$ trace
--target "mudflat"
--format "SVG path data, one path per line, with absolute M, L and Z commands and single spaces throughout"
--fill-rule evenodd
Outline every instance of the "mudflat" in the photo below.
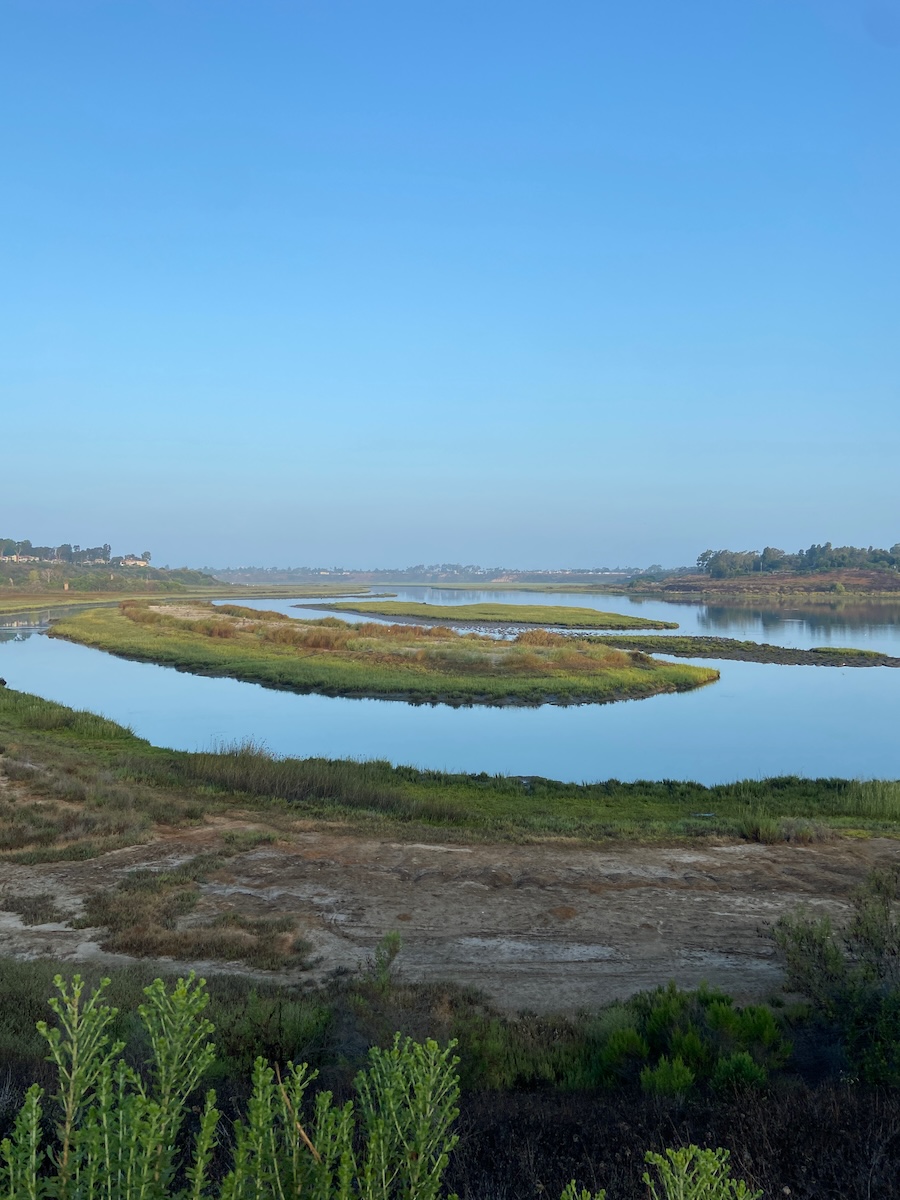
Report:
M 383 935 L 396 930 L 403 939 L 396 969 L 409 981 L 446 979 L 478 987 L 503 1009 L 545 1012 L 591 1008 L 673 979 L 686 988 L 705 980 L 744 1000 L 765 998 L 780 988 L 781 972 L 765 930 L 780 914 L 801 907 L 840 919 L 852 889 L 872 867 L 896 861 L 897 842 L 889 838 L 843 839 L 807 846 L 742 843 L 700 845 L 585 847 L 564 843 L 534 845 L 401 842 L 334 829 L 298 825 L 294 831 L 274 842 L 233 854 L 201 883 L 200 903 L 184 922 L 208 921 L 222 915 L 291 918 L 314 949 L 305 966 L 268 977 L 315 982 L 335 971 L 363 968 Z M 11 896 L 51 894 L 60 918 L 46 925 L 26 926 L 12 910 L 0 912 L 0 954 L 113 964 L 131 960 L 102 950 L 103 930 L 74 927 L 88 893 L 117 885 L 131 870 L 166 870 L 222 845 L 224 838 L 264 831 L 266 825 L 230 818 L 212 819 L 195 830 L 158 831 L 149 843 L 111 852 L 87 861 L 4 865 L 1 911 Z M 252 974 L 243 964 L 166 961 L 173 966 Z

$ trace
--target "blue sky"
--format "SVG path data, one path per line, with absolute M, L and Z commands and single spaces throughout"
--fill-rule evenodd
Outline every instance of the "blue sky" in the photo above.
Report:
M 900 539 L 900 0 L 572 0 L 567 2 L 383 0 L 0 0 L 0 400 L 0 534 L 154 551 L 156 562 L 383 565 L 442 560 L 530 566 L 689 562 L 706 546 L 797 548 L 814 540 L 889 545 Z

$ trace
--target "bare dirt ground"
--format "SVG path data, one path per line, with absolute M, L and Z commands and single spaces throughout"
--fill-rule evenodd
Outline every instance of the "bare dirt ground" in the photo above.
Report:
M 299 932 L 315 946 L 312 967 L 289 978 L 312 980 L 364 965 L 385 933 L 399 930 L 404 944 L 396 966 L 407 981 L 446 979 L 481 987 L 496 1004 L 511 1010 L 566 1011 L 595 1006 L 671 979 L 688 988 L 705 979 L 742 999 L 765 998 L 778 988 L 781 976 L 770 941 L 759 933 L 782 913 L 803 905 L 816 912 L 841 916 L 850 890 L 871 867 L 897 860 L 898 844 L 889 839 L 846 840 L 806 847 L 750 844 L 683 847 L 446 844 L 400 843 L 336 830 L 298 829 L 289 839 L 235 854 L 201 886 L 202 900 L 186 924 L 229 911 L 250 915 L 294 915 Z M 87 891 L 112 886 L 129 870 L 172 866 L 221 843 L 222 834 L 239 823 L 218 821 L 186 833 L 161 834 L 154 841 L 86 861 L 32 865 L 0 864 L 0 954 L 116 964 L 132 960 L 100 951 L 101 930 L 75 929 L 65 922 L 29 927 L 5 907 L 4 898 L 50 892 L 66 917 L 76 918 Z M 221 964 L 190 964 L 210 972 L 223 969 Z M 246 971 L 238 963 L 224 969 Z

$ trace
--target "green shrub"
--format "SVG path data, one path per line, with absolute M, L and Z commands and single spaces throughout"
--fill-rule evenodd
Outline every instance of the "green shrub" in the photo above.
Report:
M 709 1074 L 712 1063 L 715 1059 L 715 1053 L 707 1042 L 702 1039 L 700 1034 L 694 1026 L 690 1026 L 686 1031 L 676 1031 L 671 1038 L 671 1051 L 695 1072 L 698 1076 L 705 1076 Z
M 664 1155 L 648 1152 L 644 1160 L 656 1170 L 656 1180 L 646 1171 L 642 1179 L 648 1188 L 651 1200 L 761 1200 L 762 1192 L 750 1192 L 745 1182 L 732 1178 L 729 1168 L 729 1151 L 721 1149 L 707 1150 L 692 1145 L 678 1150 L 667 1149 Z
M 575 1181 L 576 1180 L 572 1180 L 563 1191 L 561 1196 L 561 1200 L 606 1200 L 606 1191 L 602 1190 L 596 1193 L 592 1193 L 587 1189 L 579 1189 Z
M 634 1027 L 625 1027 L 612 1032 L 596 1057 L 596 1074 L 591 1082 L 593 1086 L 609 1086 L 625 1081 L 634 1069 L 647 1061 L 650 1051 L 647 1042 Z
M 731 1055 L 720 1059 L 716 1065 L 711 1078 L 711 1086 L 716 1090 L 722 1092 L 733 1092 L 763 1087 L 767 1081 L 767 1071 L 757 1064 L 747 1051 L 738 1051 Z
M 114 1036 L 131 1020 L 106 1003 L 107 979 L 89 995 L 79 975 L 68 985 L 57 975 L 51 1007 L 57 1023 L 36 1025 L 56 1069 L 56 1090 L 49 1099 L 37 1083 L 28 1090 L 9 1136 L 0 1143 L 0 1194 L 8 1200 L 266 1200 L 306 1194 L 312 1200 L 439 1200 L 448 1159 L 458 1139 L 452 1131 L 459 1091 L 452 1041 L 444 1050 L 431 1040 L 418 1044 L 397 1034 L 387 1049 L 372 1048 L 366 1068 L 355 1077 L 356 1100 L 337 1108 L 329 1091 L 312 1094 L 317 1072 L 293 1061 L 282 1071 L 258 1057 L 252 1067 L 252 1088 L 244 1113 L 226 1128 L 211 1090 L 201 1101 L 196 1092 L 214 1061 L 205 985 L 191 976 L 168 989 L 159 978 L 144 988 L 138 1014 L 147 1051 L 143 1070 L 133 1069 L 122 1056 L 124 1042 Z M 728 1151 L 690 1148 L 645 1156 L 659 1178 L 643 1177 L 654 1200 L 759 1200 L 728 1172 Z M 674 1084 L 691 1074 L 682 1062 L 663 1060 L 654 1072 L 657 1094 L 677 1094 Z M 605 1200 L 605 1193 L 579 1190 L 574 1180 L 563 1191 L 561 1200 Z M 309 1009 L 298 1016 L 307 1034 L 319 1019 Z
M 642 1090 L 651 1095 L 670 1098 L 682 1097 L 690 1091 L 695 1081 L 695 1074 L 678 1055 L 672 1059 L 662 1055 L 656 1068 L 646 1067 L 641 1071 L 640 1078 Z
M 463 1015 L 453 1023 L 453 1032 L 459 1043 L 465 1085 L 477 1089 L 506 1090 L 538 1084 L 556 1083 L 572 1071 L 572 1059 L 577 1058 L 577 1051 L 572 1045 L 546 1040 L 546 1031 L 527 1021 L 512 1021 L 497 1015 L 477 1012 Z
M 389 988 L 392 980 L 392 972 L 395 961 L 402 948 L 402 940 L 398 932 L 390 931 L 381 938 L 375 949 L 372 971 L 374 984 L 381 990 L 386 992 Z
M 852 897 L 853 915 L 843 932 L 835 929 L 827 917 L 819 919 L 802 915 L 782 917 L 775 926 L 774 937 L 785 964 L 789 986 L 810 1000 L 814 1012 L 837 1031 L 852 1069 L 869 1083 L 900 1085 L 900 906 L 900 866 L 883 871 L 874 871 Z
M 633 1015 L 636 1031 L 647 1042 L 651 1062 L 641 1078 L 652 1076 L 652 1062 L 680 1060 L 692 1073 L 697 1084 L 712 1083 L 721 1062 L 729 1060 L 737 1053 L 746 1053 L 754 1065 L 753 1078 L 767 1079 L 769 1071 L 784 1066 L 791 1049 L 773 1012 L 764 1006 L 752 1005 L 737 1008 L 728 994 L 703 986 L 692 992 L 679 990 L 673 981 L 666 986 L 637 995 L 625 1004 Z
M 47 1147 L 43 1134 L 45 1091 L 36 1084 L 29 1089 L 10 1136 L 0 1143 L 0 1193 L 14 1200 L 199 1200 L 210 1192 L 210 1167 L 219 1147 L 220 1116 L 214 1091 L 206 1093 L 192 1137 L 185 1130 L 190 1098 L 213 1061 L 212 1026 L 204 1014 L 208 999 L 202 981 L 180 980 L 170 992 L 159 979 L 145 989 L 139 1012 L 150 1050 L 147 1074 L 135 1072 L 122 1058 L 123 1043 L 109 1036 L 118 1012 L 103 1002 L 106 980 L 88 997 L 78 975 L 69 987 L 57 976 L 58 996 L 50 1001 L 57 1025 L 38 1024 L 57 1070 L 57 1090 L 51 1101 L 56 1139 Z M 305 1065 L 289 1064 L 284 1075 L 257 1058 L 246 1116 L 233 1125 L 231 1163 L 215 1193 L 222 1200 L 245 1200 L 305 1193 L 322 1200 L 359 1196 L 371 1200 L 411 1197 L 430 1200 L 437 1196 L 455 1137 L 449 1130 L 457 1115 L 458 1082 L 451 1045 L 443 1050 L 433 1040 L 419 1045 L 397 1035 L 390 1049 L 371 1049 L 368 1068 L 356 1077 L 357 1103 L 335 1108 L 330 1092 L 320 1092 L 311 1106 L 304 1099 L 317 1074 Z

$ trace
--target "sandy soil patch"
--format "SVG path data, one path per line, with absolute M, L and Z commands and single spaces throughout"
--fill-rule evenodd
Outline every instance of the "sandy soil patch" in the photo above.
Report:
M 201 886 L 202 899 L 189 922 L 231 911 L 251 916 L 291 915 L 315 949 L 313 968 L 292 978 L 321 979 L 333 970 L 353 970 L 369 961 L 376 944 L 388 931 L 399 930 L 404 944 L 396 966 L 408 981 L 448 979 L 482 988 L 498 1005 L 513 1010 L 556 1011 L 593 1007 L 673 979 L 687 988 L 706 980 L 745 1000 L 766 997 L 780 986 L 780 971 L 764 929 L 781 914 L 800 906 L 840 917 L 849 893 L 871 867 L 896 860 L 897 843 L 889 839 L 849 840 L 807 847 L 746 844 L 664 848 L 428 844 L 380 840 L 337 831 L 298 831 L 289 842 L 260 846 L 234 855 Z M 129 959 L 100 951 L 101 930 L 73 929 L 64 921 L 30 928 L 3 906 L 3 897 L 50 893 L 61 911 L 74 920 L 89 890 L 113 886 L 129 869 L 171 866 L 220 844 L 226 823 L 219 822 L 82 862 L 0 866 L 0 953 L 25 957 L 50 956 L 73 963 L 90 960 L 121 964 Z M 224 969 L 246 972 L 238 963 Z

